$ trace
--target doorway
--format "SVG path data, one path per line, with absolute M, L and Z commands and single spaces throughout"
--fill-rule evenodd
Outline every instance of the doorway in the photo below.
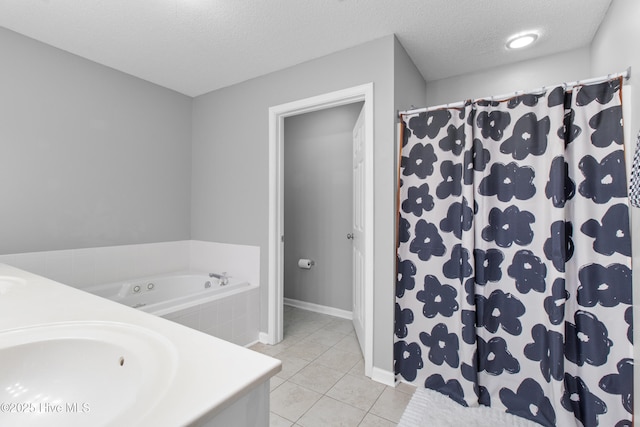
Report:
M 352 320 L 353 294 L 352 284 L 353 244 L 353 130 L 363 106 L 362 101 L 285 118 L 284 143 L 284 304 Z
M 269 236 L 268 287 L 268 332 L 262 339 L 269 344 L 276 344 L 283 339 L 284 259 L 284 175 L 283 171 L 284 135 L 284 119 L 291 116 L 364 101 L 362 120 L 362 131 L 365 135 L 362 139 L 362 186 L 353 197 L 361 202 L 362 217 L 361 266 L 359 279 L 362 284 L 360 297 L 362 329 L 361 342 L 365 364 L 365 374 L 370 377 L 373 364 L 372 356 L 373 350 L 373 229 L 373 83 L 342 90 L 269 108 Z

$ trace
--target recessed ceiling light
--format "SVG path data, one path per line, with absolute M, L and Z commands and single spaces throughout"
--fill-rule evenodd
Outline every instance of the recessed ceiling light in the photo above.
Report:
M 509 49 L 518 49 L 523 48 L 532 44 L 538 38 L 538 34 L 531 32 L 525 33 L 514 36 L 510 38 L 507 42 L 506 47 Z

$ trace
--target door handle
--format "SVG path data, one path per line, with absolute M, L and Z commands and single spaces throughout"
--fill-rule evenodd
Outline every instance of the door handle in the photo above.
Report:
M 354 238 L 354 234 L 352 233 L 348 233 L 346 237 L 347 237 L 347 239 L 353 240 Z

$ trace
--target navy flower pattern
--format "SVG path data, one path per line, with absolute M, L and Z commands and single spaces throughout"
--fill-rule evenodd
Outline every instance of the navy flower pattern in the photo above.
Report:
M 409 120 L 409 127 L 417 138 L 424 139 L 426 135 L 430 138 L 435 138 L 442 128 L 448 123 L 451 118 L 451 113 L 446 110 L 436 110 L 431 112 L 421 113 L 415 117 L 414 117 Z
M 547 271 L 546 265 L 542 262 L 540 258 L 528 250 L 521 250 L 515 253 L 512 264 L 508 268 L 507 272 L 509 276 L 515 279 L 518 291 L 525 294 L 532 290 L 539 292 L 544 292 L 546 288 L 546 284 L 545 280 Z
M 495 289 L 487 299 L 479 294 L 476 298 L 477 326 L 482 327 L 492 333 L 497 332 L 499 327 L 511 335 L 519 335 L 522 331 L 522 325 L 519 319 L 525 312 L 525 306 L 515 297 L 511 294 Z
M 509 113 L 496 110 L 489 112 L 484 111 L 477 115 L 477 124 L 481 131 L 483 138 L 490 138 L 495 141 L 499 141 L 503 138 L 505 130 L 511 121 L 511 117 Z
M 567 373 L 564 378 L 565 390 L 561 400 L 562 406 L 566 409 L 573 412 L 576 419 L 580 420 L 585 427 L 598 426 L 598 416 L 607 412 L 607 408 L 604 402 L 591 392 L 583 380 L 579 377 L 575 377 Z
M 546 197 L 552 201 L 554 207 L 559 208 L 564 208 L 566 202 L 574 197 L 576 189 L 575 183 L 574 182 L 569 175 L 569 165 L 565 161 L 564 157 L 559 156 L 553 159 L 550 170 L 549 179 L 545 187 L 545 191 Z
M 396 263 L 397 276 L 396 289 L 396 297 L 401 299 L 404 295 L 406 290 L 410 290 L 414 289 L 415 285 L 415 279 L 414 277 L 417 271 L 415 264 L 410 260 L 401 260 L 397 256 Z
M 459 382 L 454 379 L 449 380 L 445 382 L 443 377 L 438 374 L 434 374 L 426 379 L 425 384 L 425 388 L 433 389 L 447 396 L 464 407 L 468 406 L 464 399 L 464 392 Z
M 589 122 L 589 126 L 596 131 L 592 132 L 591 140 L 596 147 L 607 147 L 612 144 L 622 145 L 624 140 L 622 122 L 622 108 L 619 106 L 615 106 L 604 110 L 593 116 Z
M 627 197 L 626 176 L 626 170 L 624 164 L 624 152 L 620 149 L 606 156 L 600 163 L 590 155 L 583 157 L 578 166 L 585 178 L 579 185 L 578 190 L 583 197 L 592 199 L 595 203 L 602 204 L 607 203 L 612 198 Z
M 502 202 L 508 202 L 514 197 L 519 200 L 526 200 L 531 198 L 536 194 L 536 189 L 533 184 L 535 173 L 533 169 L 529 167 L 519 167 L 514 161 L 506 165 L 499 163 L 494 163 L 491 167 L 491 173 L 481 181 L 478 190 L 481 195 L 488 196 L 496 196 Z
M 506 341 L 501 337 L 495 337 L 486 342 L 482 338 L 478 337 L 477 353 L 478 367 L 478 371 L 486 371 L 488 374 L 496 376 L 503 374 L 503 372 L 514 374 L 520 371 L 520 365 L 517 359 L 509 352 Z
M 482 238 L 488 242 L 494 241 L 499 246 L 503 248 L 508 248 L 514 243 L 521 246 L 525 246 L 532 242 L 534 233 L 530 225 L 535 222 L 535 217 L 531 212 L 525 211 L 521 211 L 517 206 L 513 205 L 502 211 L 498 208 L 494 208 L 489 212 L 488 219 L 489 224 L 482 230 Z
M 525 418 L 538 423 L 544 426 L 552 427 L 556 427 L 556 416 L 554 408 L 551 402 L 542 389 L 539 383 L 530 378 L 526 378 L 520 385 L 515 393 L 507 388 L 502 388 L 499 393 L 500 399 L 507 409 L 506 412 Z
M 471 364 L 462 363 L 461 368 L 461 373 L 464 378 L 465 379 L 473 384 L 474 392 L 478 398 L 478 402 L 482 405 L 491 406 L 491 396 L 486 387 L 482 386 L 478 384 L 478 374 L 479 370 L 478 365 L 478 358 L 473 356 Z
M 545 311 L 547 312 L 549 320 L 552 325 L 559 325 L 564 321 L 565 311 L 565 304 L 570 296 L 565 287 L 565 279 L 558 278 L 553 282 L 551 295 L 545 298 L 543 303 Z
M 617 204 L 610 207 L 600 221 L 593 219 L 586 221 L 581 227 L 581 231 L 586 235 L 594 238 L 593 247 L 596 252 L 605 255 L 612 255 L 615 251 L 627 256 L 631 256 L 631 240 L 628 226 L 629 222 L 629 211 L 627 206 L 623 204 Z
M 571 222 L 557 221 L 551 224 L 550 236 L 545 242 L 543 248 L 544 253 L 547 259 L 551 260 L 554 267 L 560 272 L 565 272 L 565 264 L 572 258 L 575 248 L 572 238 L 573 234 L 573 227 Z
M 442 270 L 444 276 L 451 279 L 458 279 L 461 281 L 472 274 L 473 268 L 469 262 L 470 256 L 468 250 L 460 244 L 458 244 L 453 247 L 450 260 L 445 263 Z
M 624 319 L 628 326 L 627 331 L 627 338 L 630 343 L 633 344 L 633 307 L 628 307 L 625 312 Z
M 430 211 L 434 206 L 433 198 L 429 193 L 429 187 L 426 183 L 418 187 L 409 187 L 407 191 L 408 195 L 407 199 L 402 204 L 402 210 L 406 213 L 412 213 L 414 216 L 419 217 L 425 212 Z
M 524 355 L 529 359 L 540 363 L 540 369 L 543 376 L 548 383 L 552 378 L 558 381 L 563 380 L 564 366 L 564 349 L 563 336 L 558 332 L 551 330 L 547 330 L 543 324 L 537 324 L 532 329 L 531 334 L 533 342 L 526 345 L 524 349 Z
M 456 298 L 458 293 L 455 288 L 449 285 L 441 284 L 435 276 L 431 275 L 426 275 L 424 281 L 424 290 L 418 291 L 416 299 L 424 303 L 423 310 L 423 314 L 428 318 L 432 318 L 439 314 L 446 317 L 451 317 L 455 311 L 459 308 Z
M 613 97 L 618 95 L 620 88 L 620 79 L 614 79 L 612 80 L 595 84 L 581 86 L 577 88 L 576 103 L 579 106 L 584 106 L 589 104 L 595 100 L 600 104 L 604 105 L 610 102 L 613 98 Z
M 462 337 L 464 342 L 468 344 L 474 344 L 476 341 L 476 315 L 474 311 L 468 310 L 464 310 L 461 312 L 462 324 Z
M 568 109 L 565 113 L 563 124 L 563 126 L 559 129 L 557 134 L 559 138 L 563 139 L 565 141 L 565 145 L 567 145 L 574 141 L 582 132 L 582 128 L 574 123 L 575 119 L 575 111 L 572 109 Z
M 415 230 L 415 237 L 410 244 L 410 251 L 417 254 L 421 261 L 428 261 L 432 256 L 442 256 L 446 252 L 446 248 L 436 226 L 424 220 L 420 220 L 416 225 Z
M 412 147 L 408 157 L 402 157 L 401 164 L 402 172 L 404 176 L 410 176 L 415 174 L 419 178 L 423 179 L 434 173 L 434 163 L 438 160 L 432 145 L 428 144 L 428 145 L 417 144 Z
M 507 105 L 509 109 L 513 109 L 522 103 L 523 104 L 530 107 L 536 106 L 541 98 L 545 96 L 542 94 L 524 94 L 522 95 L 513 97 L 508 101 Z
M 481 140 L 476 138 L 473 142 L 472 158 L 473 160 L 473 169 L 476 171 L 484 171 L 486 166 L 489 162 L 491 158 L 490 153 L 488 149 L 484 148 L 483 144 Z
M 605 307 L 614 307 L 620 304 L 632 304 L 632 289 L 631 285 L 632 275 L 631 269 L 624 265 L 620 264 L 613 264 L 606 267 L 599 264 L 590 264 L 581 268 L 578 275 L 580 284 L 577 288 L 577 300 L 578 304 L 584 307 L 592 307 L 599 304 Z
M 469 205 L 467 200 L 463 197 L 462 203 L 458 202 L 454 202 L 449 206 L 446 217 L 440 222 L 440 229 L 445 232 L 452 232 L 459 240 L 462 236 L 462 233 L 471 229 L 473 223 L 474 211 Z
M 404 217 L 400 216 L 399 217 L 398 232 L 398 236 L 399 242 L 404 243 L 408 242 L 410 240 L 411 236 L 411 224 Z
M 620 79 L 593 85 L 583 85 L 567 90 L 559 86 L 542 93 L 520 95 L 507 100 L 468 101 L 462 106 L 403 117 L 397 236 L 398 250 L 394 340 L 394 368 L 399 378 L 439 391 L 462 405 L 485 404 L 548 426 L 591 425 L 630 426 L 632 417 L 633 317 L 629 222 L 620 90 Z
M 608 331 L 605 325 L 593 314 L 579 309 L 574 315 L 575 323 L 565 322 L 565 358 L 579 366 L 583 366 L 585 363 L 595 366 L 601 366 L 606 362 L 613 342 L 608 337 Z
M 447 136 L 440 140 L 439 145 L 440 148 L 445 151 L 450 151 L 456 156 L 461 154 L 464 148 L 465 134 L 464 124 L 457 128 L 451 124 L 447 130 Z
M 633 414 L 633 385 L 634 363 L 633 359 L 629 358 L 626 358 L 617 363 L 617 373 L 606 375 L 599 381 L 599 387 L 606 392 L 612 394 L 620 395 L 622 405 L 628 413 Z
M 443 179 L 436 189 L 436 194 L 439 199 L 444 199 L 452 195 L 459 196 L 461 195 L 462 187 L 462 164 L 454 164 L 450 161 L 443 161 L 441 165 L 441 174 Z
M 492 248 L 486 251 L 479 249 L 474 249 L 475 275 L 475 282 L 480 285 L 485 285 L 489 282 L 498 282 L 502 277 L 502 273 L 501 264 L 504 259 L 504 253 L 498 249 Z
M 450 367 L 455 368 L 459 366 L 459 353 L 458 355 L 459 345 L 458 336 L 454 333 L 449 333 L 447 326 L 443 323 L 438 323 L 430 333 L 424 332 L 420 332 L 420 340 L 426 347 L 430 347 L 428 357 L 431 362 L 439 366 L 446 362 Z
M 407 325 L 412 324 L 414 319 L 413 312 L 409 309 L 402 309 L 399 304 L 395 303 L 395 335 L 399 338 L 404 338 L 408 335 L 408 330 Z
M 423 364 L 421 347 L 416 343 L 408 343 L 401 339 L 394 344 L 394 371 L 408 381 L 412 381 L 416 379 L 418 370 L 423 368 Z
M 507 154 L 511 154 L 514 160 L 524 160 L 529 154 L 539 156 L 545 152 L 547 147 L 547 141 L 550 128 L 550 121 L 549 117 L 545 117 L 539 120 L 535 113 L 528 113 L 521 117 L 514 126 L 513 135 L 504 141 L 500 147 L 501 152 Z

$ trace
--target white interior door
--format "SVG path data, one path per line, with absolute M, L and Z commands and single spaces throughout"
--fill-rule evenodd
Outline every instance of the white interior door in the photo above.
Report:
M 347 237 L 352 239 L 353 253 L 352 257 L 353 273 L 352 281 L 353 285 L 353 303 L 352 312 L 354 328 L 363 354 L 365 354 L 366 343 L 365 324 L 365 303 L 364 299 L 365 289 L 365 241 L 366 237 L 365 228 L 365 210 L 364 206 L 365 184 L 365 123 L 363 106 L 353 130 L 353 211 L 352 232 Z

